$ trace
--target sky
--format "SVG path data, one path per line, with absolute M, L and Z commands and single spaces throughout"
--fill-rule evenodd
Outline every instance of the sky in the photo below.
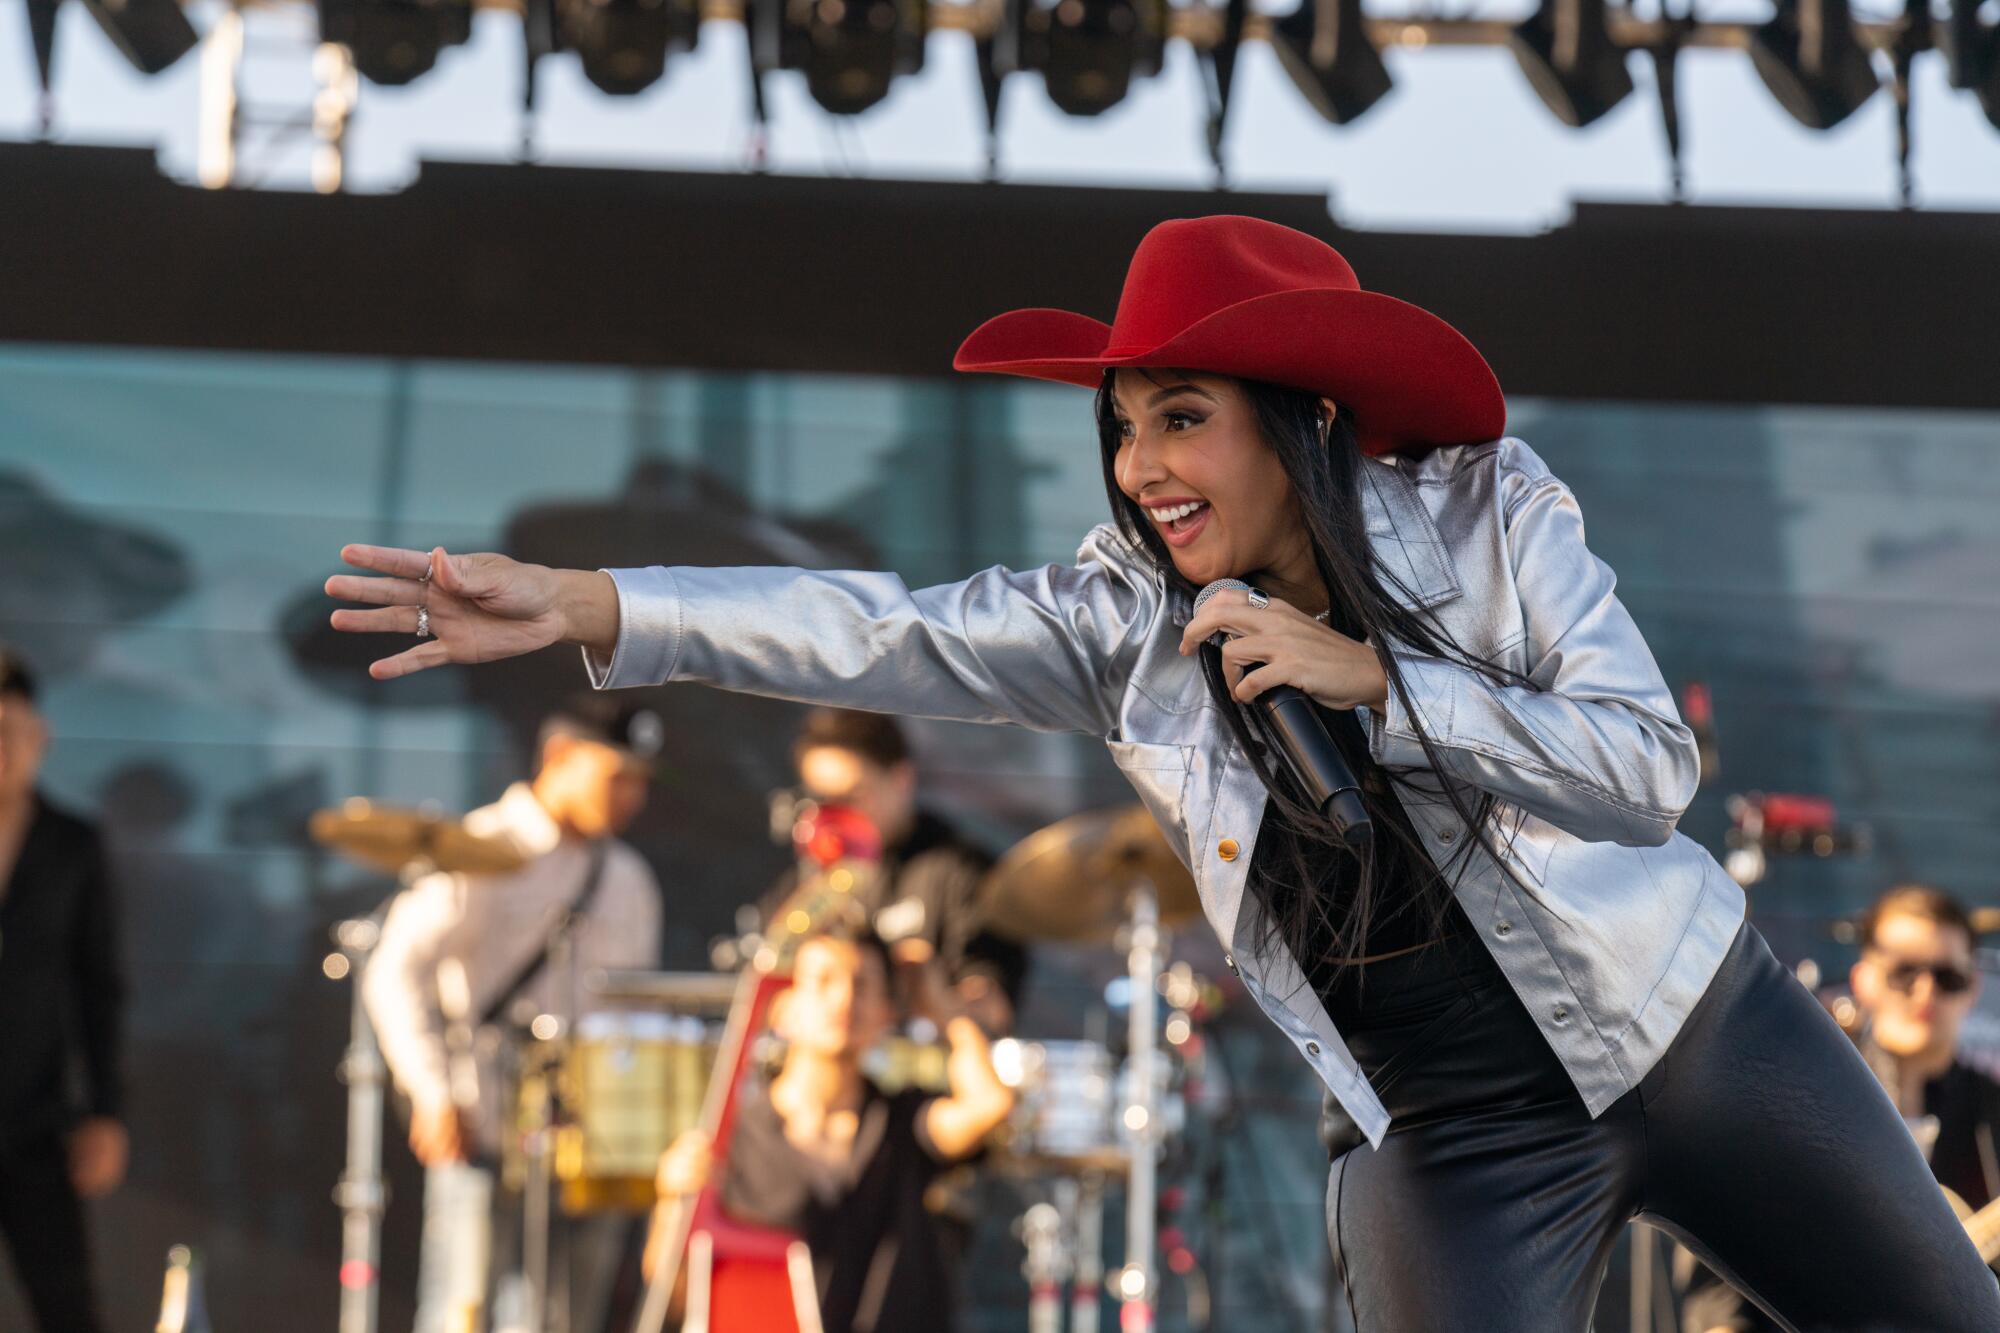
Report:
M 1657 202 L 1668 198 L 1668 169 L 1649 59 L 1631 59 L 1636 92 L 1592 128 L 1572 131 L 1546 112 L 1507 51 L 1489 47 L 1387 52 L 1396 90 L 1352 126 L 1330 126 L 1311 113 L 1262 42 L 1243 51 L 1225 144 L 1232 187 L 1323 193 L 1342 225 L 1378 230 L 1532 232 L 1563 224 L 1574 200 Z M 1682 56 L 1680 101 L 1689 197 L 1694 203 L 1885 208 L 1897 206 L 1893 103 L 1885 90 L 1831 133 L 1808 132 L 1784 115 L 1740 52 L 1694 51 Z M 740 26 L 711 20 L 694 52 L 670 60 L 665 77 L 641 96 L 615 99 L 594 89 L 568 55 L 543 62 L 535 134 L 541 162 L 703 170 L 740 170 L 751 138 L 747 60 Z M 931 36 L 925 67 L 862 117 L 832 118 L 810 101 L 798 74 L 771 76 L 769 162 L 777 172 L 973 180 L 985 175 L 986 134 L 970 38 L 955 32 Z M 1033 75 L 1009 79 L 1003 101 L 1001 178 L 1014 181 L 1211 188 L 1216 180 L 1204 146 L 1200 72 L 1192 50 L 1173 42 L 1163 71 L 1102 117 L 1070 118 L 1056 110 Z M 467 45 L 446 51 L 431 73 L 403 90 L 363 85 L 346 158 L 350 189 L 395 190 L 415 178 L 422 160 L 506 161 L 522 135 L 520 21 L 507 13 L 483 12 Z M 66 143 L 156 145 L 165 171 L 192 180 L 197 130 L 198 54 L 149 80 L 128 67 L 78 3 L 62 6 L 57 41 L 55 138 Z M 1949 89 L 1939 55 L 1920 57 L 1913 82 L 1918 207 L 2000 212 L 2000 135 L 1970 93 Z M 312 9 L 304 5 L 253 9 L 245 101 L 302 112 L 311 98 Z M 24 10 L 18 0 L 0 0 L 0 139 L 33 138 L 36 97 Z M 246 153 L 254 184 L 304 189 L 307 158 L 296 147 Z M 1475 0 L 1477 18 L 1524 16 L 1526 0 Z M 1769 10 L 1753 0 L 1727 0 L 1735 9 L 1701 8 L 1705 18 L 1758 18 Z M 220 9 L 202 0 L 190 12 L 204 32 Z M 1371 3 L 1371 15 L 1401 11 Z

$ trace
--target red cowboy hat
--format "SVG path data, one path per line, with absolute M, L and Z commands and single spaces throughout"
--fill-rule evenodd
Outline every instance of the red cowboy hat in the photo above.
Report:
M 1362 449 L 1376 455 L 1407 446 L 1479 443 L 1499 437 L 1505 426 L 1505 401 L 1491 368 L 1467 339 L 1438 316 L 1386 295 L 1362 290 L 1347 262 L 1325 242 L 1290 228 L 1247 216 L 1220 215 L 1160 223 L 1147 233 L 1133 255 L 1113 325 L 1053 308 L 1014 310 L 989 319 L 964 340 L 953 359 L 955 369 L 1012 374 L 1096 388 L 1108 367 L 1179 367 L 1260 380 L 1321 393 L 1353 410 Z

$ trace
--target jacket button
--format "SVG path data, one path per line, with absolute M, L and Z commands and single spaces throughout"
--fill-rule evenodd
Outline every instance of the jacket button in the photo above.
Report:
M 1234 861 L 1241 851 L 1238 843 L 1234 838 L 1224 838 L 1217 844 L 1217 854 L 1223 861 Z
M 1455 841 L 1456 833 L 1454 829 L 1450 827 L 1446 827 L 1441 830 L 1439 834 L 1439 840 L 1447 845 Z
M 1503 920 L 1495 926 L 1496 934 L 1504 936 L 1511 932 L 1511 923 Z
M 1565 1006 L 1559 1005 L 1552 1010 L 1552 1016 L 1555 1022 L 1560 1023 L 1565 1022 L 1568 1016 L 1568 1012 Z
M 1320 1054 L 1320 1048 L 1318 1042 L 1309 1041 L 1306 1045 L 1307 1054 L 1316 1057 Z
M 1233 955 L 1226 954 L 1224 959 L 1226 967 L 1234 974 L 1238 973 L 1237 965 L 1234 960 Z

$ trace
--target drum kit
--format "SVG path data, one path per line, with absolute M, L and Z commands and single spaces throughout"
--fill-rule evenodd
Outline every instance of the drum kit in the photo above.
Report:
M 988 1160 L 999 1172 L 1051 1196 L 1029 1208 L 1015 1229 L 1026 1246 L 1030 1333 L 1058 1333 L 1063 1285 L 1070 1285 L 1072 1333 L 1097 1333 L 1099 1296 L 1107 1286 L 1120 1307 L 1121 1329 L 1150 1329 L 1159 1285 L 1155 1263 L 1158 1163 L 1186 1119 L 1168 1046 L 1161 1043 L 1161 997 L 1190 990 L 1187 967 L 1165 968 L 1167 933 L 1200 911 L 1193 881 L 1142 808 L 1130 807 L 1073 816 L 1029 835 L 999 860 L 980 891 L 985 928 L 1018 940 L 1114 947 L 1124 952 L 1128 1031 L 1122 1066 L 1102 1041 L 1003 1039 L 993 1045 L 996 1070 L 1017 1091 L 1017 1111 L 999 1133 Z M 588 996 L 578 1014 L 535 1015 L 511 1036 L 516 1095 L 502 1154 L 502 1176 L 524 1191 L 528 1207 L 523 1239 L 528 1333 L 542 1333 L 551 1199 L 567 1216 L 641 1212 L 654 1204 L 654 1171 L 665 1148 L 700 1118 L 737 980 L 727 973 L 595 971 L 561 992 Z M 380 1217 L 386 1200 L 381 1171 L 383 1065 L 355 987 L 351 1041 L 339 1070 L 349 1092 L 348 1164 L 335 1195 L 344 1212 L 341 1333 L 374 1333 Z M 318 813 L 310 824 L 315 841 L 357 862 L 410 880 L 433 871 L 502 874 L 522 864 L 510 845 L 474 834 L 435 811 L 350 802 Z M 943 1046 L 899 1036 L 871 1054 L 870 1075 L 888 1087 L 944 1087 Z M 358 975 L 379 932 L 382 911 L 339 925 L 325 969 L 330 977 Z M 1125 1264 L 1106 1282 L 1099 1257 L 1104 1192 L 1109 1181 L 1122 1183 L 1126 1206 Z M 1186 999 L 1175 999 L 1168 1034 L 1187 1033 Z M 753 938 L 728 952 L 748 961 L 759 947 Z

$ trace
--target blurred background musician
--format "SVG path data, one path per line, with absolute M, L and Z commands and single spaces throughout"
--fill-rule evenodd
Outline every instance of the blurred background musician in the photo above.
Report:
M 123 1181 L 128 1155 L 120 1072 L 121 1020 L 125 993 L 115 904 L 99 835 L 93 825 L 52 805 L 36 786 L 51 734 L 36 704 L 35 681 L 20 656 L 0 645 L 0 1034 L 0 1221 L 0 1231 L 42 1333 L 97 1333 L 102 1328 L 93 1297 L 83 1200 L 108 1194 Z M 80 1106 L 70 1090 L 79 1071 L 84 1095 Z
M 994 1038 L 1011 1031 L 1027 961 L 1022 946 L 979 929 L 978 888 L 994 860 L 920 800 L 920 774 L 902 727 L 892 715 L 819 707 L 808 713 L 793 744 L 793 756 L 803 797 L 856 810 L 876 828 L 883 841 L 883 874 L 869 886 L 866 907 L 875 931 L 888 941 L 895 964 L 891 986 L 907 1016 L 928 1018 L 941 1027 L 941 1015 L 917 1012 L 932 986 L 917 981 L 909 970 L 933 963 L 957 1002 Z M 766 919 L 792 888 L 795 876 L 789 871 L 759 905 Z
M 1860 918 L 1858 936 L 1861 952 L 1849 975 L 1853 1004 L 1851 1013 L 1838 1009 L 1864 1057 L 1923 1146 L 1937 1180 L 1975 1211 L 2000 1197 L 2000 1151 L 1996 1151 L 1996 1133 L 2000 1133 L 2000 1085 L 1960 1057 L 1960 1035 L 1980 993 L 1973 920 L 1965 907 L 1949 894 L 1925 884 L 1903 884 L 1882 893 Z M 1760 1333 L 1780 1327 L 1749 1300 L 1705 1270 L 1698 1270 L 1683 1306 L 1683 1333 Z
M 576 1014 L 581 996 L 561 993 L 566 975 L 578 979 L 590 970 L 656 967 L 661 927 L 660 893 L 653 871 L 619 836 L 643 809 L 665 732 L 658 714 L 598 697 L 579 697 L 544 721 L 535 775 L 464 818 L 469 832 L 511 843 L 526 862 L 519 870 L 493 875 L 433 873 L 415 881 L 393 901 L 361 985 L 391 1075 L 410 1103 L 409 1143 L 427 1172 L 416 1333 L 456 1333 L 479 1324 L 494 1266 L 495 1168 L 501 1133 L 510 1110 L 502 1065 L 504 1024 L 541 1013 Z M 551 953 L 566 928 L 573 967 L 551 966 Z
M 714 1162 L 706 1135 L 690 1130 L 663 1156 L 659 1173 L 661 1199 L 645 1256 L 648 1275 L 664 1257 L 671 1203 L 717 1181 L 722 1210 L 736 1220 L 790 1230 L 803 1238 L 812 1255 L 823 1333 L 947 1333 L 956 1327 L 950 1256 L 924 1198 L 939 1173 L 971 1157 L 1013 1109 L 1013 1092 L 999 1081 L 980 1025 L 961 1015 L 946 1019 L 948 1090 L 940 1095 L 912 1088 L 888 1095 L 862 1073 L 863 1060 L 894 1022 L 887 945 L 866 928 L 847 928 L 809 938 L 797 950 L 792 985 L 772 1002 L 771 1030 L 786 1043 L 782 1064 L 768 1080 L 751 1074 L 743 1091 L 726 1161 Z

